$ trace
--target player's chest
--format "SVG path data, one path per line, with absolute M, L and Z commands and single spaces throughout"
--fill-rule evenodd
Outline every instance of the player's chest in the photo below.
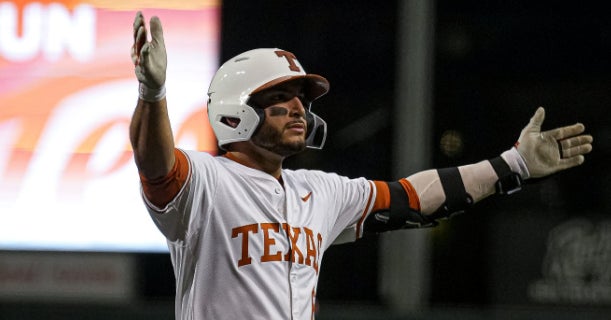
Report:
M 291 264 L 297 267 L 302 266 L 317 272 L 322 252 L 323 244 L 329 231 L 330 217 L 326 199 L 319 197 L 315 191 L 303 186 L 294 187 L 294 183 L 285 187 L 277 181 L 247 181 L 243 185 L 228 187 L 224 190 L 220 190 L 218 201 L 224 205 L 216 209 L 211 220 L 212 228 L 223 233 L 231 244 L 231 254 L 238 269 L 250 268 L 256 265 L 266 266 Z
M 286 223 L 293 226 L 308 226 L 319 229 L 325 224 L 325 220 L 329 218 L 332 205 L 328 198 L 304 184 L 282 184 L 276 180 L 260 179 L 253 179 L 235 184 L 225 185 L 218 191 L 215 201 L 220 210 L 230 215 L 226 218 L 233 220 L 232 224 L 252 223 L 256 222 L 263 223 Z

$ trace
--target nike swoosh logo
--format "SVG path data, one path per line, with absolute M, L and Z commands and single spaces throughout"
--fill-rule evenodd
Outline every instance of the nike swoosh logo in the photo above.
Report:
M 302 197 L 301 196 L 301 200 L 304 202 L 307 202 L 310 198 L 312 194 L 312 192 L 309 192 L 308 194 Z

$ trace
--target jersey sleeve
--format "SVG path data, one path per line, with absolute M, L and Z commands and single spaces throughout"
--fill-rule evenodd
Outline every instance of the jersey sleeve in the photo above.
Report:
M 354 220 L 347 224 L 347 226 L 341 230 L 335 239 L 332 243 L 332 245 L 353 242 L 360 238 L 362 235 L 363 225 L 365 220 L 372 210 L 372 207 L 375 202 L 376 194 L 376 190 L 374 185 L 372 182 L 368 182 L 369 186 L 369 190 L 367 193 L 367 201 L 358 215 L 356 220 Z
M 313 184 L 318 186 L 319 192 L 328 196 L 328 207 L 327 211 L 329 215 L 334 215 L 332 219 L 329 219 L 329 238 L 332 243 L 326 243 L 327 247 L 332 244 L 342 243 L 356 240 L 358 235 L 362 234 L 362 225 L 366 218 L 373 208 L 376 198 L 376 189 L 374 183 L 364 178 L 360 178 L 352 179 L 331 173 L 327 174 L 321 173 L 318 181 L 314 180 Z
M 365 219 L 371 214 L 377 212 L 390 210 L 391 202 L 391 194 L 388 183 L 383 181 L 369 181 L 370 186 L 369 199 L 367 204 L 365 207 L 361 216 L 355 224 L 350 225 L 342 231 L 336 239 L 333 244 L 338 244 L 355 241 L 363 236 Z M 421 210 L 419 197 L 414 187 L 407 179 L 404 178 L 397 181 L 401 186 L 401 188 L 405 193 L 405 195 L 409 209 L 418 212 Z
M 178 150 L 179 154 L 177 161 L 182 177 L 172 177 L 175 173 L 162 179 L 164 187 L 153 188 L 142 185 L 142 195 L 147 209 L 157 227 L 169 242 L 180 242 L 199 232 L 200 223 L 197 223 L 209 208 L 214 200 L 214 186 L 217 176 L 214 158 L 208 153 Z M 162 206 L 157 206 L 150 198 L 157 195 L 169 201 Z M 188 168 L 185 173 L 184 167 Z

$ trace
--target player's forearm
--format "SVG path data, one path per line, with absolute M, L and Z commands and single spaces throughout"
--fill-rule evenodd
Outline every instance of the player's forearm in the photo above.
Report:
M 157 102 L 149 102 L 139 99 L 130 124 L 130 138 L 134 154 L 134 158 L 139 171 L 143 175 L 149 179 L 155 179 L 166 175 L 171 169 L 174 163 L 174 141 L 167 109 L 167 100 L 164 98 Z
M 498 180 L 497 176 L 489 161 L 486 160 L 473 164 L 458 167 L 465 190 L 475 203 L 495 193 L 495 185 Z M 438 210 L 446 201 L 446 196 L 437 170 L 427 170 L 415 174 L 407 178 L 414 187 L 419 197 L 421 209 L 421 213 L 425 215 L 431 214 Z

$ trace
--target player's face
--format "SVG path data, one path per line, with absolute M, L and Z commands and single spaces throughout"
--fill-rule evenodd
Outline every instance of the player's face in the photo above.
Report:
M 269 151 L 273 152 L 282 156 L 289 156 L 299 152 L 305 149 L 305 141 L 307 128 L 304 104 L 306 104 L 302 91 L 301 84 L 297 83 L 290 83 L 277 86 L 259 93 L 251 98 L 250 103 L 264 109 L 265 113 L 265 121 L 259 130 L 251 139 L 254 144 Z

